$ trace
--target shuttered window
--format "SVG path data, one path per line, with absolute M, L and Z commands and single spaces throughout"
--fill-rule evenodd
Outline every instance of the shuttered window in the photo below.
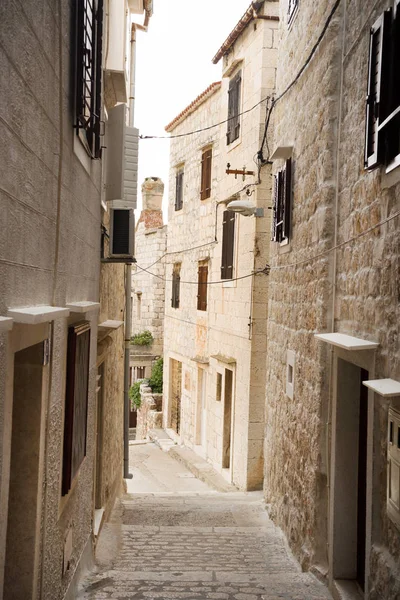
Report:
M 227 144 L 230 144 L 239 137 L 240 129 L 240 115 L 239 117 L 240 109 L 241 87 L 241 72 L 238 72 L 235 77 L 230 80 L 228 94 L 228 111 L 227 136 Z
M 101 93 L 102 57 L 103 15 L 103 0 L 77 0 L 76 5 L 76 63 L 75 72 L 76 76 L 75 125 L 77 132 L 89 155 L 93 158 L 100 158 L 101 154 L 100 129 L 101 115 Z
M 198 285 L 197 306 L 197 310 L 206 311 L 207 309 L 207 305 L 208 271 L 208 265 L 204 263 L 199 263 L 198 272 Z
M 183 190 L 184 172 L 184 168 L 179 168 L 181 169 L 177 170 L 176 177 L 176 184 L 175 207 L 175 211 L 181 210 L 183 206 Z
M 202 152 L 201 178 L 201 200 L 205 200 L 211 196 L 211 179 L 212 157 L 212 149 L 208 149 Z
M 223 216 L 223 226 L 222 249 L 221 274 L 221 279 L 232 279 L 233 275 L 234 246 L 235 228 L 235 213 L 228 211 L 224 211 Z
M 291 214 L 292 208 L 291 204 L 292 190 L 292 166 L 291 159 L 287 159 L 284 167 L 277 172 L 274 179 L 274 201 L 272 225 L 272 241 L 282 243 L 290 238 L 291 230 Z
M 400 165 L 400 74 L 398 66 L 400 58 L 400 0 L 394 0 L 394 12 L 390 9 L 385 11 L 376 21 L 372 27 L 370 33 L 368 84 L 366 110 L 365 161 L 365 168 L 371 169 L 382 163 L 386 164 L 389 170 Z
M 174 264 L 172 279 L 172 293 L 171 304 L 172 308 L 179 308 L 180 302 L 180 276 L 181 264 Z
M 86 454 L 88 400 L 89 368 L 90 342 L 90 325 L 88 321 L 69 327 L 68 336 L 66 392 L 64 430 L 63 466 L 62 483 L 62 495 L 66 495 L 69 491 L 73 480 Z

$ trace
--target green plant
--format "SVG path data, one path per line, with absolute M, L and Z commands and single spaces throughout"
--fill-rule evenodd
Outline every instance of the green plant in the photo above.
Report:
M 131 337 L 131 345 L 146 346 L 151 345 L 154 339 L 153 336 L 150 331 L 146 330 L 145 331 L 138 333 Z
M 143 381 L 139 380 L 140 381 L 137 381 L 130 387 L 129 392 L 129 397 L 134 408 L 137 410 L 139 409 L 141 405 L 141 401 L 140 386 Z
M 154 393 L 162 393 L 163 389 L 163 358 L 159 358 L 154 364 L 149 382 L 149 385 Z

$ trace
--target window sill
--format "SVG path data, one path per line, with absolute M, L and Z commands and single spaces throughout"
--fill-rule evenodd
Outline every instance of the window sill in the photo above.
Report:
M 381 180 L 382 188 L 385 189 L 392 187 L 400 182 L 400 154 L 385 168 L 387 169 L 382 169 L 382 175 Z
M 239 137 L 228 145 L 227 143 L 227 153 L 231 152 L 233 150 L 238 147 L 241 143 L 241 135 L 239 135 Z
M 236 280 L 232 279 L 233 280 L 227 280 L 223 282 L 222 287 L 225 288 L 232 288 L 236 287 Z

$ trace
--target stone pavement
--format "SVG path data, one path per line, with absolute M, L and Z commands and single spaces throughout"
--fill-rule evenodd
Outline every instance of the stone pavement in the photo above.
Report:
M 131 446 L 133 472 L 140 475 L 135 492 L 126 495 L 116 509 L 111 523 L 106 525 L 100 539 L 98 552 L 99 566 L 83 583 L 80 598 L 88 600 L 169 600 L 326 600 L 331 598 L 325 587 L 310 574 L 303 574 L 288 550 L 281 533 L 269 519 L 265 511 L 261 493 L 220 493 L 209 489 L 170 457 L 152 444 Z M 169 490 L 173 485 L 179 487 L 177 491 Z M 154 489 L 158 479 L 159 489 Z

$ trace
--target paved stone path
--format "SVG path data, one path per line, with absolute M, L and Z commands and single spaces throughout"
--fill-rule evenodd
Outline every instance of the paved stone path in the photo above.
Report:
M 129 600 L 324 600 L 331 598 L 325 587 L 310 574 L 303 574 L 287 549 L 281 533 L 270 521 L 264 509 L 261 493 L 219 493 L 209 490 L 197 492 L 183 490 L 176 492 L 131 493 L 125 496 L 110 525 L 105 528 L 105 540 L 110 534 L 110 527 L 119 532 L 118 544 L 114 544 L 114 555 L 107 565 L 107 548 L 99 548 L 101 566 L 84 583 L 80 598 L 88 600 L 112 599 Z M 157 456 L 158 449 L 143 446 L 136 453 L 136 466 L 140 461 L 139 454 Z

